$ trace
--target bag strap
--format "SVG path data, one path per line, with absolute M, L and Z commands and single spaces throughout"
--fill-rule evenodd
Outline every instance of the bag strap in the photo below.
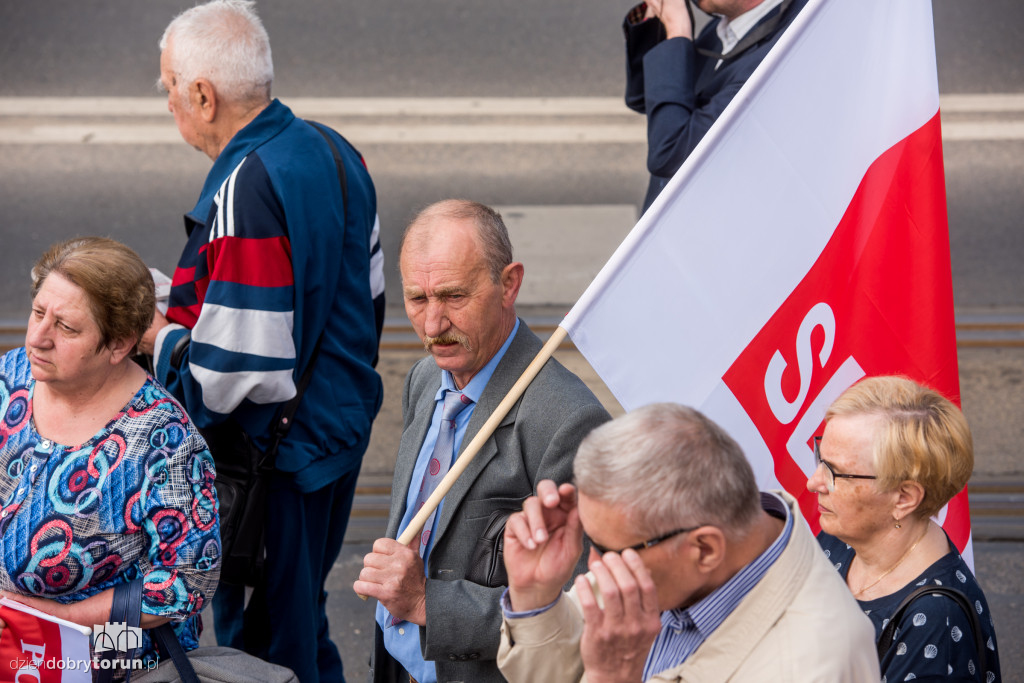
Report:
M 271 441 L 259 465 L 260 469 L 273 466 L 278 448 L 290 429 L 296 412 L 302 397 L 309 385 L 312 377 L 314 367 L 320 351 L 323 332 L 317 341 L 308 363 L 296 386 L 296 395 L 283 405 L 271 435 Z
M 330 148 L 334 159 L 343 199 L 343 213 L 347 222 L 347 209 L 349 205 L 347 177 L 344 163 L 339 150 L 330 132 L 334 132 L 349 149 L 362 159 L 361 153 L 342 135 L 322 124 L 308 119 L 305 121 L 321 134 Z M 378 351 L 371 364 L 375 369 L 379 359 L 379 347 L 381 340 L 386 307 L 383 292 L 373 300 Z M 371 238 L 370 253 L 371 260 L 382 248 L 379 239 L 375 240 Z
M 793 0 L 784 0 L 780 3 L 777 14 L 761 22 L 748 32 L 729 52 L 724 54 L 705 48 L 697 48 L 697 52 L 703 55 L 714 59 L 729 60 L 737 57 L 774 32 L 782 21 Z M 692 14 L 691 10 L 691 26 L 692 24 Z
M 169 622 L 158 627 L 151 629 L 150 633 L 159 650 L 171 659 L 178 673 L 182 683 L 201 683 Z
M 317 122 L 306 120 L 310 125 L 321 134 L 331 149 L 337 170 L 343 201 L 343 211 L 347 212 L 347 208 L 349 204 L 347 176 L 343 160 L 337 147 L 326 126 Z M 348 144 L 344 137 L 338 134 L 345 143 Z
M 296 393 L 294 397 L 284 404 L 272 430 L 270 443 L 262 459 L 258 465 L 259 469 L 267 469 L 273 467 L 276 456 L 277 450 L 291 428 L 295 414 L 312 377 L 312 372 L 319 354 L 323 337 L 323 332 L 321 332 L 305 369 L 296 386 Z M 335 143 L 323 125 L 312 121 L 307 121 L 314 129 L 318 131 L 328 144 L 331 150 L 337 170 L 343 201 L 343 212 L 347 212 L 348 200 L 348 192 L 347 177 L 342 157 Z
M 115 587 L 112 602 L 108 625 L 123 624 L 125 632 L 129 628 L 139 628 L 141 618 L 141 605 L 142 581 L 140 579 L 132 582 L 120 583 Z M 98 679 L 99 683 L 108 683 L 112 680 L 114 668 L 110 667 L 105 669 L 100 669 Z M 118 651 L 114 649 L 108 649 L 101 654 L 101 659 L 114 661 Z M 124 654 L 124 658 L 129 661 L 135 659 L 139 653 L 139 648 L 129 648 Z M 128 681 L 132 670 L 128 669 Z M 131 609 L 134 604 L 136 609 Z
M 916 589 L 912 592 L 901 602 L 881 633 L 876 644 L 879 661 L 881 661 L 893 643 L 895 632 L 905 613 L 916 599 L 927 594 L 943 595 L 954 601 L 961 608 L 968 618 L 969 624 L 973 634 L 978 661 L 979 671 L 987 671 L 987 662 L 984 638 L 979 619 L 973 607 L 965 595 L 957 589 L 940 585 L 928 585 Z
M 271 441 L 259 465 L 260 469 L 273 467 L 278 448 L 292 426 L 293 419 L 303 396 L 312 378 L 312 371 L 318 357 L 324 332 L 321 332 L 303 374 L 296 385 L 296 395 L 283 405 L 271 435 Z M 330 147 L 337 171 L 343 202 L 343 217 L 347 217 L 347 209 L 349 202 L 347 175 L 342 157 L 338 148 L 328 131 L 327 127 L 317 122 L 306 120 L 321 135 Z M 349 144 L 340 134 L 342 140 Z
M 130 582 L 118 584 L 114 592 L 111 610 L 111 623 L 124 623 L 127 627 L 139 628 L 141 620 L 141 599 L 143 587 L 143 583 L 140 578 Z
M 123 582 L 115 585 L 109 621 L 110 624 L 124 624 L 125 628 L 139 628 L 141 621 L 141 607 L 144 578 L 140 577 L 128 582 Z M 158 627 L 149 630 L 151 638 L 158 646 L 160 650 L 172 659 L 183 683 L 200 683 L 173 629 L 168 622 Z M 97 679 L 98 683 L 111 683 L 115 668 L 100 668 Z M 129 648 L 124 656 L 127 661 L 135 660 L 141 648 Z M 109 650 L 103 653 L 103 659 L 113 659 L 115 651 Z M 126 683 L 130 682 L 132 669 L 128 667 Z

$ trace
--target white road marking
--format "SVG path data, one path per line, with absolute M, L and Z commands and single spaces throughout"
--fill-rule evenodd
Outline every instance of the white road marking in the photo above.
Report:
M 283 101 L 302 116 L 555 116 L 631 115 L 621 98 L 584 97 L 462 98 L 322 98 L 282 97 Z M 138 117 L 168 115 L 165 97 L 130 98 L 126 97 L 0 97 L 0 116 L 73 117 L 101 116 Z
M 345 125 L 339 128 L 347 138 L 358 144 L 576 144 L 643 143 L 646 139 L 644 124 L 631 125 L 496 125 L 492 124 L 478 125 L 382 125 Z M 151 145 L 182 144 L 179 133 L 172 122 L 168 124 L 85 124 L 81 123 L 5 126 L 0 122 L 0 144 L 17 145 L 64 144 L 106 144 Z
M 305 116 L 571 116 L 613 115 L 630 113 L 620 97 L 529 97 L 377 98 L 317 98 L 289 97 L 284 100 L 295 110 Z M 123 117 L 160 116 L 167 114 L 165 97 L 0 97 L 0 116 L 64 117 L 111 116 Z M 1024 113 L 1024 94 L 1003 93 L 999 94 L 950 94 L 941 96 L 941 108 L 946 113 Z
M 629 111 L 619 98 L 569 97 L 561 98 L 285 98 L 298 115 L 309 118 L 350 119 L 338 125 L 356 144 L 643 144 L 646 139 L 645 118 Z M 182 144 L 163 98 L 45 97 L 0 97 L 0 145 L 83 144 L 163 145 Z M 942 96 L 943 138 L 949 141 L 1024 141 L 1024 94 L 952 94 Z
M 961 121 L 951 122 L 944 122 L 942 124 L 942 138 L 947 141 L 985 141 L 1002 140 L 1006 141 L 1019 140 L 1024 140 L 1024 121 L 1015 121 L 965 122 Z

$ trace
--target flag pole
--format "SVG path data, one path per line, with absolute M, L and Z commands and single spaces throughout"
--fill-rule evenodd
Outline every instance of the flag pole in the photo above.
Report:
M 512 407 L 519 399 L 553 353 L 567 337 L 567 330 L 559 325 L 553 332 L 548 340 L 463 451 L 459 455 L 449 470 L 397 540 L 404 545 L 408 545 L 418 537 L 426 521 L 496 429 Z M 366 596 L 359 594 L 359 597 L 365 600 Z

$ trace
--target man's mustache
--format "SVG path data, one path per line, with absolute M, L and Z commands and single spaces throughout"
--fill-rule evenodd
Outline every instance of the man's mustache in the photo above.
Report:
M 460 344 L 466 351 L 472 351 L 470 341 L 466 335 L 450 331 L 436 337 L 424 336 L 423 341 L 424 347 L 429 352 L 434 345 L 439 345 Z

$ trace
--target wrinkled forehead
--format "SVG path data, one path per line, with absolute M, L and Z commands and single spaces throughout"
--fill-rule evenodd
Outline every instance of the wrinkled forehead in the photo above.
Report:
M 456 216 L 444 212 L 440 207 L 436 209 L 428 209 L 411 223 L 403 236 L 402 253 L 408 248 L 420 250 L 431 245 L 467 246 L 480 251 L 480 231 L 474 219 L 470 217 Z
M 86 290 L 73 282 L 60 272 L 53 271 L 47 274 L 40 284 L 37 292 L 33 297 L 33 305 L 53 309 L 59 316 L 95 322 L 93 311 L 94 301 Z
M 410 254 L 409 258 L 403 258 L 400 267 L 403 292 L 407 295 L 449 296 L 477 294 L 483 288 L 493 284 L 482 260 L 471 258 L 465 261 L 447 258 L 425 258 Z
M 447 280 L 458 281 L 465 279 L 474 279 L 479 271 L 485 268 L 484 255 L 474 227 L 435 221 L 432 225 L 412 226 L 403 241 L 399 266 L 404 281 L 409 280 L 414 273 L 433 277 L 442 276 Z

